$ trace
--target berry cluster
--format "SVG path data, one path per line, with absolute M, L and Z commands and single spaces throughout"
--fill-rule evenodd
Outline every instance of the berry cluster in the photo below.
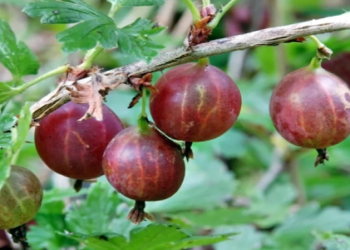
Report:
M 41 158 L 52 170 L 62 175 L 81 181 L 95 178 L 104 174 L 109 182 L 118 192 L 135 201 L 135 205 L 128 218 L 135 223 L 141 223 L 145 217 L 151 218 L 144 211 L 146 201 L 155 201 L 169 198 L 177 192 L 183 181 L 185 173 L 184 157 L 191 157 L 190 148 L 183 149 L 177 141 L 184 141 L 187 147 L 194 142 L 211 140 L 223 134 L 232 127 L 239 115 L 242 101 L 239 89 L 229 76 L 219 69 L 200 60 L 198 63 L 188 63 L 174 68 L 163 75 L 156 83 L 150 97 L 150 109 L 154 124 L 141 117 L 138 126 L 124 128 L 119 118 L 107 106 L 103 106 L 103 121 L 98 121 L 94 118 L 78 122 L 88 108 L 88 104 L 67 103 L 41 120 L 35 131 L 35 144 Z M 316 161 L 316 165 L 329 158 L 325 149 L 342 141 L 350 134 L 350 89 L 341 79 L 319 67 L 315 67 L 311 65 L 288 74 L 276 87 L 270 100 L 270 114 L 277 131 L 289 142 L 298 146 L 317 149 L 319 155 Z M 11 175 L 0 194 L 2 201 L 11 199 L 12 193 L 19 192 L 22 187 L 25 191 L 23 201 L 5 202 L 16 207 L 16 203 L 21 202 L 21 206 L 26 206 L 28 213 L 24 214 L 19 210 L 15 217 L 0 217 L 0 228 L 12 228 L 22 224 L 33 218 L 40 206 L 42 191 L 37 179 L 29 172 L 13 165 Z M 28 204 L 24 202 L 28 196 L 34 196 Z M 16 180 L 22 176 L 27 176 L 25 181 Z M 15 186 L 10 183 L 22 183 L 22 186 Z M 17 175 L 16 172 L 23 172 L 27 175 Z
M 189 63 L 174 68 L 162 76 L 154 86 L 158 90 L 151 94 L 150 109 L 155 124 L 150 124 L 145 120 L 141 120 L 145 126 L 129 127 L 125 129 L 117 116 L 105 106 L 103 106 L 103 121 L 100 122 L 93 118 L 78 122 L 88 108 L 88 104 L 77 104 L 70 102 L 64 105 L 41 120 L 35 132 L 35 142 L 38 153 L 47 166 L 59 174 L 78 180 L 85 180 L 99 177 L 104 173 L 111 185 L 120 193 L 136 201 L 135 206 L 128 217 L 135 223 L 140 223 L 147 214 L 144 213 L 145 201 L 154 201 L 166 199 L 175 194 L 182 184 L 185 175 L 184 150 L 173 139 L 192 143 L 193 142 L 209 140 L 218 137 L 230 129 L 238 117 L 241 106 L 241 96 L 237 86 L 224 72 L 215 67 L 201 63 Z

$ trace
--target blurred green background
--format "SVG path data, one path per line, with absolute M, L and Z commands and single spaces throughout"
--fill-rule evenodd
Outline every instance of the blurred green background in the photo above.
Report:
M 196 250 L 323 250 L 337 250 L 350 249 L 350 186 L 350 138 L 329 149 L 330 161 L 315 168 L 314 163 L 317 151 L 303 149 L 290 145 L 276 133 L 269 116 L 268 105 L 273 88 L 283 76 L 294 70 L 308 65 L 315 52 L 315 45 L 309 40 L 303 43 L 289 43 L 274 47 L 263 47 L 210 57 L 211 63 L 227 72 L 235 81 L 241 90 L 243 101 L 242 111 L 234 127 L 222 136 L 214 140 L 193 145 L 195 158 L 187 163 L 186 178 L 179 192 L 169 199 L 164 201 L 147 203 L 146 210 L 154 215 L 157 222 L 176 223 L 192 234 L 201 235 L 235 232 L 240 233 L 228 241 L 209 246 L 192 248 Z M 88 234 L 111 231 L 127 236 L 134 227 L 124 218 L 133 202 L 113 192 L 103 177 L 95 186 L 76 195 L 72 189 L 72 181 L 53 173 L 44 164 L 37 155 L 33 141 L 32 130 L 18 158 L 17 165 L 27 167 L 36 173 L 47 191 L 42 208 L 36 218 L 37 225 L 31 227 L 28 238 L 33 249 L 92 249 L 78 246 L 78 242 L 56 234 L 65 230 Z M 264 28 L 277 26 L 340 14 L 350 10 L 349 0 L 242 0 L 226 15 L 209 39 L 216 39 Z M 54 37 L 57 33 L 65 29 L 67 25 L 45 25 L 21 12 L 22 6 L 31 1 L 19 0 L 0 0 L 0 18 L 8 21 L 18 39 L 24 41 L 36 54 L 41 64 L 40 75 L 65 63 L 76 65 L 82 61 L 83 53 L 64 55 Z M 117 15 L 117 23 L 121 26 L 131 23 L 138 17 L 149 18 L 169 28 L 155 39 L 169 49 L 181 46 L 191 23 L 191 16 L 182 1 L 167 0 L 163 7 L 123 8 Z M 131 109 L 126 109 L 136 91 L 126 86 L 121 86 L 107 96 L 107 103 L 126 125 L 135 125 L 141 108 L 139 104 Z M 57 86 L 57 79 L 51 78 L 40 83 L 13 99 L 6 111 L 17 114 L 25 101 L 35 102 Z M 334 51 L 333 57 L 350 50 L 350 30 L 318 35 L 321 41 Z M 98 56 L 94 63 L 106 71 L 138 60 L 132 56 L 121 55 L 117 50 L 109 50 Z M 108 12 L 109 4 L 102 0 L 85 0 L 103 12 Z M 0 81 L 9 80 L 11 76 L 7 70 L 0 65 Z M 344 67 L 350 63 L 348 58 L 333 67 Z M 218 8 L 228 0 L 212 0 Z M 154 82 L 162 74 L 158 72 L 154 74 Z M 76 198 L 87 193 L 89 199 Z M 149 222 L 139 225 L 144 226 Z

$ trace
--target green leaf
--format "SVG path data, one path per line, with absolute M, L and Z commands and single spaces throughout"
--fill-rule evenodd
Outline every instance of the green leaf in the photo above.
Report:
M 58 250 L 63 249 L 68 246 L 72 246 L 77 245 L 77 242 L 68 238 L 63 236 L 56 233 L 57 231 L 62 232 L 68 230 L 67 225 L 65 219 L 66 215 L 64 213 L 65 204 L 63 201 L 63 199 L 71 198 L 84 195 L 87 193 L 87 189 L 83 189 L 78 192 L 80 193 L 75 192 L 73 188 L 63 189 L 56 188 L 48 191 L 44 191 L 44 196 L 41 207 L 38 213 L 35 218 L 38 225 L 31 226 L 30 231 L 28 234 L 28 240 L 30 244 L 32 249 L 36 250 L 49 249 Z
M 195 246 L 212 244 L 218 242 L 226 240 L 231 236 L 235 234 L 232 233 L 214 236 L 193 237 L 184 232 L 180 229 L 174 226 L 157 224 L 152 224 L 144 228 L 139 228 L 131 231 L 129 242 L 124 236 L 113 234 L 90 235 L 74 234 L 64 234 L 65 236 L 76 240 L 95 250 L 137 250 L 141 249 L 154 250 L 178 250 Z
M 350 248 L 350 238 L 344 235 L 328 233 L 326 232 L 315 232 L 314 234 L 323 247 L 323 249 L 330 250 L 349 250 Z
M 65 249 L 68 247 L 77 245 L 77 242 L 61 235 L 56 233 L 57 231 L 62 232 L 67 230 L 65 220 L 65 216 L 63 212 L 64 208 L 64 201 L 58 201 L 47 203 L 45 201 L 46 192 L 44 195 L 44 201 L 38 213 L 35 218 L 35 220 L 38 225 L 31 226 L 29 231 L 27 235 L 28 242 L 33 250 L 40 250 L 44 249 L 57 250 Z
M 254 223 L 259 220 L 263 218 L 263 216 L 249 213 L 245 207 L 244 209 L 238 208 L 219 208 L 215 209 L 201 211 L 185 211 L 176 213 L 170 215 L 171 222 L 175 222 L 176 220 L 187 223 L 193 226 L 202 227 L 215 227 L 225 225 L 233 225 L 249 223 Z M 179 222 L 176 223 L 179 224 Z
M 232 174 L 227 169 L 223 162 L 210 155 L 195 151 L 195 159 L 188 162 L 186 169 L 185 179 L 181 187 L 177 193 L 169 199 L 155 202 L 148 202 L 146 206 L 146 211 L 153 212 L 165 212 L 169 213 L 174 212 L 195 209 L 210 209 L 223 204 L 225 199 L 231 196 L 235 190 L 236 184 Z
M 215 139 L 209 141 L 197 143 L 193 145 L 193 148 L 197 148 L 201 150 L 206 150 L 210 154 L 214 152 L 223 157 L 228 158 L 241 157 L 246 153 L 247 149 L 247 145 L 248 137 L 242 132 L 238 130 L 231 129 L 223 135 Z
M 154 27 L 154 25 L 151 21 L 144 19 L 138 18 L 136 21 L 129 25 L 117 30 L 118 36 L 118 45 L 122 53 L 127 54 L 133 54 L 137 57 L 141 59 L 145 58 L 148 63 L 153 57 L 154 57 L 158 54 L 157 50 L 164 48 L 164 46 L 155 42 L 149 38 L 149 36 L 158 34 L 165 29 L 162 27 Z
M 227 240 L 232 236 L 234 236 L 238 234 L 236 233 L 228 233 L 226 234 L 217 235 L 209 236 L 194 236 L 180 241 L 176 243 L 176 246 L 172 247 L 173 243 L 170 243 L 168 247 L 165 249 L 171 250 L 188 249 L 197 246 L 211 245 L 219 242 L 223 242 Z M 160 247 L 159 250 L 163 250 Z
M 274 231 L 275 235 L 280 237 L 287 238 L 296 238 L 304 234 L 310 234 L 314 230 L 328 231 L 343 232 L 350 232 L 350 212 L 341 210 L 336 207 L 328 207 L 322 210 L 319 205 L 315 203 L 311 203 L 304 207 L 296 213 L 292 215 L 284 221 L 285 222 Z
M 77 192 L 72 188 L 63 189 L 59 188 L 55 188 L 48 191 L 44 191 L 44 200 L 43 198 L 42 204 L 45 204 L 63 200 L 65 198 L 71 198 L 80 196 L 84 195 L 88 193 L 88 189 L 85 188 Z
M 214 245 L 215 250 L 251 250 L 260 249 L 262 245 L 263 236 L 252 226 L 248 225 L 241 225 L 239 226 L 225 226 L 214 229 L 214 234 L 220 234 L 230 232 L 235 232 L 239 234 L 231 240 L 225 241 Z
M 11 142 L 12 137 L 10 132 L 11 132 L 12 127 L 14 126 L 17 120 L 15 116 L 7 114 L 5 114 L 0 116 L 0 149 L 7 147 Z
M 32 0 L 0 0 L 0 4 L 2 3 L 15 5 L 19 6 L 23 6 L 27 3 L 31 1 Z
M 276 184 L 269 188 L 268 192 L 260 199 L 256 200 L 252 200 L 252 203 L 249 208 L 246 212 L 251 215 L 259 216 L 262 217 L 254 222 L 262 228 L 270 228 L 284 221 L 288 214 L 289 214 L 290 206 L 296 197 L 296 191 L 290 183 L 284 183 L 286 184 L 279 183 L 281 184 Z
M 26 141 L 26 137 L 29 131 L 32 118 L 32 115 L 30 111 L 30 104 L 26 103 L 22 109 L 18 120 L 16 128 L 12 130 L 12 151 L 13 151 L 15 155 L 17 152 L 22 146 L 25 142 Z
M 76 204 L 73 209 L 68 212 L 66 220 L 68 227 L 72 231 L 77 233 L 88 234 L 93 234 L 97 232 L 106 232 L 110 230 L 109 226 L 113 218 L 116 217 L 117 208 L 120 202 L 118 195 L 112 187 L 105 181 L 99 181 L 90 188 L 88 193 L 87 200 L 81 203 L 79 207 Z
M 122 6 L 149 6 L 158 5 L 162 5 L 164 4 L 164 0 L 107 0 L 112 3 L 114 3 L 114 1 L 117 5 Z
M 6 146 L 8 147 L 1 148 L 0 151 L 0 190 L 4 184 L 6 180 L 9 176 L 10 172 L 10 167 L 12 158 L 13 154 L 12 156 L 11 146 Z
M 98 43 L 105 48 L 110 48 L 115 47 L 117 43 L 116 26 L 113 19 L 102 13 L 80 0 L 69 0 L 61 1 L 55 0 L 51 1 L 45 0 L 44 1 L 34 2 L 27 5 L 23 10 L 25 12 L 32 17 L 41 17 L 41 22 L 51 24 L 57 23 L 61 24 L 78 23 L 73 27 L 62 32 L 57 35 L 57 40 L 63 44 L 62 50 L 67 53 L 70 53 L 79 50 L 88 50 L 96 46 Z
M 4 21 L 0 19 L 0 62 L 11 72 L 13 76 L 20 77 L 31 74 L 36 74 L 40 65 L 36 57 L 32 51 L 22 42 L 17 42 L 15 35 L 8 24 Z M 3 92 L 4 90 L 3 86 L 0 88 L 0 92 Z M 0 85 L 3 85 L 1 82 Z M 0 99 L 1 101 L 1 94 Z
M 16 155 L 24 143 L 26 139 L 27 134 L 30 128 L 31 118 L 30 106 L 29 103 L 26 103 L 20 112 L 20 116 L 18 120 L 17 126 L 11 130 L 11 143 L 4 148 L 0 148 L 0 189 L 1 189 L 10 172 L 10 167 L 13 159 Z

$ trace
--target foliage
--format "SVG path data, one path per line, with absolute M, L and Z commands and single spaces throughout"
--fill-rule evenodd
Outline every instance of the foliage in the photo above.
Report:
M 94 184 L 84 184 L 84 188 L 77 194 L 72 188 L 63 188 L 63 180 L 51 174 L 40 160 L 33 144 L 33 133 L 29 130 L 31 122 L 30 106 L 26 101 L 36 101 L 55 87 L 57 79 L 36 85 L 19 96 L 21 86 L 33 79 L 33 75 L 42 73 L 63 64 L 81 61 L 83 57 L 82 53 L 95 48 L 105 49 L 93 63 L 106 70 L 122 66 L 140 59 L 150 61 L 164 48 L 181 47 L 190 23 L 181 36 L 177 26 L 186 8 L 184 1 L 176 1 L 176 8 L 168 15 L 169 27 L 158 27 L 157 22 L 165 15 L 159 11 L 166 0 L 110 0 L 106 1 L 88 0 L 48 0 L 36 1 L 18 0 L 14 1 L 0 0 L 0 29 L 0 116 L 0 187 L 9 175 L 9 165 L 21 163 L 36 173 L 46 189 L 42 206 L 27 236 L 31 249 L 82 249 L 86 250 L 99 249 L 190 249 L 196 246 L 209 245 L 216 250 L 303 250 L 310 249 L 341 250 L 350 249 L 350 213 L 349 164 L 350 138 L 329 149 L 330 159 L 324 165 L 314 168 L 315 151 L 311 150 L 302 150 L 285 142 L 276 134 L 269 115 L 269 98 L 274 87 L 285 74 L 308 64 L 315 52 L 315 45 L 309 42 L 284 44 L 279 47 L 258 47 L 249 51 L 214 56 L 210 58 L 212 64 L 221 68 L 233 77 L 240 89 L 243 99 L 243 106 L 237 122 L 226 134 L 212 141 L 196 143 L 192 146 L 194 157 L 186 165 L 186 176 L 183 185 L 175 195 L 167 200 L 146 203 L 146 211 L 154 215 L 155 221 L 145 221 L 138 225 L 131 224 L 125 217 L 134 203 L 114 190 L 102 176 Z M 340 13 L 350 8 L 346 0 L 330 4 L 325 0 L 309 1 L 278 1 L 279 18 L 277 26 Z M 126 125 L 135 125 L 141 109 L 139 104 L 131 109 L 127 108 L 136 91 L 121 86 L 108 94 L 106 104 L 114 110 Z M 335 54 L 350 50 L 349 30 L 319 36 L 320 40 L 333 50 Z M 300 191 L 287 168 L 291 162 L 299 169 L 307 199 L 305 204 L 298 202 Z M 278 173 L 266 187 L 262 188 L 261 181 L 273 171 L 278 163 L 282 166 Z M 210 40 L 225 36 L 225 20 L 214 30 Z M 249 8 L 259 11 L 260 1 L 254 0 Z M 224 0 L 213 1 L 217 8 L 229 2 Z M 160 78 L 161 72 L 153 73 L 153 82 Z M 107 15 L 109 8 L 118 14 Z M 241 1 L 242 6 L 250 1 Z M 269 19 L 275 19 L 272 12 Z M 27 14 L 32 18 L 24 18 Z
M 158 53 L 154 49 L 159 49 L 164 47 L 152 41 L 148 36 L 157 34 L 163 30 L 161 27 L 153 28 L 153 24 L 148 20 L 138 19 L 131 25 L 119 29 L 112 18 L 104 14 L 80 0 L 55 1 L 47 0 L 46 1 L 34 2 L 29 4 L 22 10 L 30 16 L 35 17 L 41 17 L 41 22 L 49 24 L 64 24 L 77 23 L 76 25 L 58 34 L 57 38 L 59 42 L 63 43 L 62 50 L 67 53 L 71 53 L 78 50 L 90 50 L 98 44 L 107 49 L 118 46 L 123 53 L 130 54 L 134 54 L 139 58 L 144 58 L 148 61 Z M 121 6 L 135 6 L 159 4 L 159 1 L 150 1 L 142 5 L 141 1 L 132 1 L 128 4 L 124 1 L 111 2 Z
M 0 147 L 0 189 L 3 185 L 10 173 L 10 167 L 13 161 L 17 155 L 20 149 L 25 142 L 26 136 L 29 130 L 30 125 L 31 121 L 31 114 L 29 108 L 29 103 L 26 103 L 21 111 L 21 112 L 17 121 L 17 126 L 13 129 L 14 121 L 14 117 L 9 115 L 0 115 L 1 127 L 0 136 L 1 142 L 3 146 Z M 10 138 L 9 133 L 11 136 Z

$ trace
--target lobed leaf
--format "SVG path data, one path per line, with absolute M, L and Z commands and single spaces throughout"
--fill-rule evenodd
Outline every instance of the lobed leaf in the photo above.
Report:
M 236 226 L 224 226 L 218 227 L 214 229 L 214 233 L 219 234 L 230 232 L 236 232 L 239 234 L 231 240 L 229 240 L 215 244 L 214 247 L 215 250 L 250 250 L 261 249 L 263 242 L 263 234 L 255 229 L 252 225 L 238 225 Z
M 31 226 L 29 231 L 27 235 L 28 242 L 33 250 L 39 250 L 46 249 L 55 250 L 66 249 L 69 247 L 78 245 L 78 243 L 73 240 L 56 233 L 56 231 L 63 231 L 67 230 L 67 227 L 65 221 L 64 209 L 65 205 L 63 201 L 45 202 L 47 195 L 50 196 L 48 193 L 44 193 L 44 201 L 38 213 L 35 218 L 37 225 Z
M 307 205 L 301 209 L 296 213 L 287 218 L 282 225 L 279 226 L 275 231 L 276 236 L 287 238 L 295 238 L 301 235 L 309 233 L 314 230 L 330 231 L 341 232 L 350 232 L 349 228 L 350 220 L 350 212 L 348 211 L 342 210 L 336 207 L 328 207 L 321 209 L 320 205 L 316 203 L 312 203 Z
M 119 198 L 117 194 L 113 188 L 106 182 L 99 181 L 90 188 L 88 193 L 87 200 L 83 202 L 80 206 L 75 206 L 69 212 L 66 219 L 67 225 L 70 230 L 78 233 L 87 234 L 93 234 L 97 232 L 103 232 L 108 231 L 109 225 L 114 217 L 116 217 L 116 211 L 117 207 L 120 202 Z
M 3 114 L 5 115 L 0 115 L 0 149 L 7 147 L 11 143 L 11 139 L 12 137 L 10 132 L 12 128 L 15 124 L 16 120 L 17 120 L 15 116 L 7 114 Z
M 158 224 L 152 224 L 144 228 L 138 228 L 131 231 L 131 232 L 129 241 L 121 235 L 108 233 L 98 235 L 68 234 L 61 234 L 65 236 L 78 241 L 95 250 L 137 250 L 141 249 L 154 250 L 161 250 L 165 249 L 172 250 L 178 250 L 195 246 L 211 244 L 226 240 L 231 236 L 235 234 L 232 233 L 214 236 L 203 236 L 199 237 L 195 236 L 191 236 L 175 226 Z
M 14 33 L 11 29 L 7 22 L 0 19 L 0 62 L 11 72 L 13 76 L 20 77 L 31 74 L 36 74 L 40 65 L 36 57 L 32 51 L 27 47 L 25 43 L 17 41 Z M 2 95 L 3 87 L 4 83 L 0 83 L 0 95 Z
M 79 196 L 86 195 L 88 190 L 89 189 L 83 189 L 78 192 L 77 192 L 72 188 L 63 189 L 59 188 L 54 188 L 48 191 L 44 191 L 44 198 L 42 202 L 42 204 L 54 203 L 53 202 L 64 200 L 62 199 L 66 198 L 71 198 Z
M 196 209 L 206 210 L 211 209 L 223 204 L 225 200 L 232 195 L 237 185 L 233 176 L 227 169 L 223 162 L 213 157 L 214 156 L 199 152 L 196 152 L 194 159 L 188 162 L 184 181 L 178 192 L 169 199 L 148 203 L 146 209 L 149 212 L 162 212 L 173 213 L 175 212 Z M 202 183 L 206 183 L 205 187 Z
M 149 6 L 158 5 L 162 5 L 164 4 L 164 0 L 107 0 L 110 2 L 115 2 L 120 6 Z
M 72 27 L 56 35 L 59 42 L 63 43 L 62 51 L 69 53 L 79 50 L 88 50 L 94 47 L 99 43 L 105 48 L 111 48 L 115 46 L 117 42 L 116 31 L 116 26 L 113 20 L 103 13 L 95 9 L 91 6 L 80 0 L 62 0 L 64 1 L 54 0 L 53 1 L 43 0 L 44 1 L 34 2 L 29 4 L 22 10 L 32 17 L 41 17 L 40 22 L 50 24 L 62 24 L 79 23 Z
M 332 250 L 346 250 L 350 249 L 350 238 L 347 236 L 338 234 L 319 232 L 315 232 L 314 234 L 318 240 L 322 245 L 323 249 Z
M 158 34 L 166 28 L 162 27 L 154 27 L 154 25 L 151 21 L 144 19 L 138 18 L 136 21 L 129 25 L 117 30 L 118 36 L 118 46 L 122 53 L 127 54 L 133 54 L 137 57 L 141 59 L 145 58 L 148 63 L 153 57 L 154 57 L 158 54 L 157 50 L 164 48 L 164 46 L 155 42 L 148 37 L 150 36 Z
M 0 148 L 0 190 L 9 175 L 12 160 L 16 155 L 24 143 L 28 132 L 30 127 L 31 120 L 31 116 L 30 107 L 29 103 L 26 103 L 22 109 L 16 127 L 11 129 L 11 139 L 8 143 L 4 148 Z M 8 126 L 10 122 L 7 122 Z

